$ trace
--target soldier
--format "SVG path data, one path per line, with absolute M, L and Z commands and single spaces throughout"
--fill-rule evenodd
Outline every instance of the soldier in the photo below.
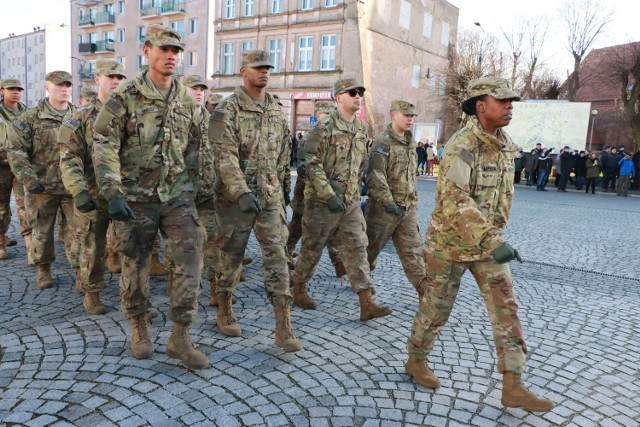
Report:
M 205 107 L 210 114 L 212 113 L 223 98 L 223 96 L 219 94 L 210 93 L 207 97 Z
M 79 106 L 82 107 L 86 105 L 91 102 L 94 97 L 98 96 L 98 87 L 91 85 L 84 85 L 80 90 Z
M 173 321 L 173 329 L 167 345 L 167 356 L 180 359 L 189 369 L 200 369 L 210 366 L 207 357 L 193 346 L 188 330 L 196 318 L 202 266 L 202 249 L 204 234 L 193 199 L 193 185 L 189 177 L 186 155 L 190 129 L 198 126 L 196 106 L 188 96 L 181 82 L 172 77 L 184 47 L 178 32 L 160 25 L 150 25 L 147 29 L 143 52 L 149 63 L 149 68 L 118 88 L 100 110 L 94 125 L 93 162 L 100 193 L 106 198 L 110 217 L 114 220 L 114 229 L 118 239 L 122 244 L 120 290 L 122 312 L 132 323 L 131 349 L 135 358 L 148 360 L 154 354 L 144 315 L 150 309 L 148 285 L 150 264 L 154 239 L 159 229 L 166 238 L 174 263 L 174 288 L 171 294 L 168 318 Z
M 266 92 L 271 66 L 268 53 L 261 50 L 251 50 L 243 54 L 241 72 L 244 86 L 237 87 L 232 95 L 224 99 L 212 114 L 209 129 L 209 138 L 214 148 L 216 175 L 216 220 L 218 228 L 216 242 L 220 250 L 219 269 L 217 273 L 218 327 L 222 333 L 228 336 L 240 336 L 241 329 L 236 320 L 231 303 L 231 297 L 235 290 L 240 276 L 243 257 L 252 229 L 262 249 L 264 281 L 267 295 L 273 305 L 276 319 L 275 344 L 287 352 L 301 351 L 302 346 L 293 334 L 290 319 L 291 296 L 289 289 L 289 275 L 285 245 L 287 237 L 284 197 L 289 191 L 286 181 L 290 152 L 290 141 L 287 120 L 273 96 Z
M 526 345 L 524 340 L 508 262 L 517 259 L 522 262 L 519 254 L 504 239 L 503 232 L 508 220 L 513 196 L 514 160 L 518 148 L 501 128 L 508 125 L 511 119 L 512 101 L 520 99 L 504 78 L 486 77 L 470 81 L 469 87 L 470 96 L 462 105 L 463 111 L 472 118 L 467 125 L 452 136 L 445 146 L 437 182 L 436 203 L 428 229 L 424 250 L 428 283 L 425 297 L 421 299 L 408 344 L 409 359 L 406 365 L 406 372 L 424 387 L 438 388 L 441 383 L 425 362 L 439 332 L 444 326 L 453 307 L 463 273 L 469 269 L 475 278 L 488 310 L 498 357 L 498 370 L 503 376 L 502 404 L 507 407 L 522 407 L 529 411 L 549 411 L 554 405 L 552 401 L 537 396 L 525 387 L 520 377 L 525 368 Z
M 115 60 L 99 59 L 96 63 L 96 74 L 94 78 L 97 85 L 97 96 L 91 97 L 84 106 L 73 114 L 72 118 L 64 121 L 58 132 L 58 141 L 60 152 L 60 166 L 64 185 L 73 198 L 76 213 L 74 219 L 80 256 L 80 271 L 77 283 L 84 294 L 83 306 L 89 314 L 104 314 L 106 310 L 100 299 L 100 292 L 105 288 L 104 273 L 104 264 L 107 230 L 109 223 L 109 216 L 107 210 L 107 202 L 98 191 L 92 160 L 93 134 L 93 125 L 99 110 L 109 98 L 111 94 L 126 78 L 122 64 Z
M 380 136 L 373 143 L 369 157 L 366 184 L 368 188 L 368 197 L 364 211 L 367 227 L 368 246 L 367 251 L 369 263 L 373 271 L 378 255 L 391 237 L 406 274 L 421 298 L 426 281 L 424 260 L 422 256 L 422 241 L 420 235 L 417 213 L 417 205 L 418 201 L 415 171 L 417 167 L 416 143 L 411 130 L 416 113 L 414 105 L 408 102 L 399 100 L 391 102 L 391 122 Z
M 59 149 L 57 143 L 57 131 L 61 124 L 75 112 L 75 107 L 69 102 L 72 84 L 72 77 L 67 71 L 52 71 L 45 76 L 45 88 L 49 96 L 39 102 L 37 106 L 25 112 L 15 120 L 11 129 L 8 155 L 11 169 L 24 186 L 26 193 L 25 202 L 28 219 L 32 229 L 30 251 L 34 263 L 38 266 L 37 284 L 40 289 L 52 287 L 50 264 L 55 260 L 54 237 L 54 228 L 58 209 L 61 208 L 67 218 L 65 236 L 73 236 L 73 202 L 63 185 L 60 168 Z M 72 249 L 73 238 L 66 238 L 65 249 L 69 263 L 74 268 L 78 267 L 77 253 Z
M 30 231 L 25 219 L 24 196 L 24 190 L 22 185 L 15 177 L 10 168 L 7 156 L 7 149 L 9 129 L 15 119 L 28 108 L 20 101 L 24 88 L 19 79 L 2 79 L 0 83 L 0 91 L 2 98 L 0 105 L 0 260 L 8 259 L 8 254 L 5 248 L 17 245 L 17 240 L 9 239 L 6 235 L 11 219 L 10 200 L 12 187 L 14 192 L 18 209 L 18 216 L 21 228 L 21 235 L 30 235 Z
M 305 146 L 305 169 L 308 177 L 304 192 L 305 202 L 302 224 L 302 247 L 291 278 L 295 305 L 312 310 L 317 306 L 307 293 L 306 287 L 318 264 L 324 247 L 328 239 L 335 235 L 352 288 L 358 294 L 361 307 L 359 318 L 363 321 L 391 314 L 391 308 L 378 306 L 371 297 L 374 285 L 371 279 L 366 251 L 367 243 L 365 223 L 360 205 L 360 185 L 367 154 L 367 138 L 364 126 L 355 115 L 360 107 L 365 88 L 352 77 L 336 81 L 333 91 L 338 107 L 316 124 L 306 137 Z

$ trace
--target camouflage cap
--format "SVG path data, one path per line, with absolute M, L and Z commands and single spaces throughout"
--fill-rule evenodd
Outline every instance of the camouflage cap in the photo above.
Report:
M 316 116 L 319 114 L 325 114 L 330 113 L 334 108 L 335 110 L 335 103 L 332 101 L 316 101 L 314 105 L 314 115 Z
M 365 90 L 364 86 L 358 83 L 357 78 L 345 78 L 339 80 L 334 83 L 333 94 L 334 96 L 343 93 L 352 89 L 356 89 L 361 88 L 359 89 Z
M 181 42 L 181 37 L 178 32 L 168 27 L 157 25 L 151 25 L 146 29 L 145 41 L 157 46 L 173 46 L 179 48 L 180 50 L 184 50 L 185 44 Z
M 72 75 L 65 71 L 53 71 L 45 74 L 45 80 L 53 83 L 57 85 L 66 82 L 72 84 Z
M 121 76 L 126 79 L 126 75 L 124 73 L 124 66 L 118 61 L 111 59 L 98 59 L 96 62 L 96 75 L 107 76 Z
M 185 75 L 187 76 L 182 76 L 180 79 L 183 84 L 187 87 L 192 88 L 199 86 L 201 86 L 205 88 L 205 90 L 209 90 L 208 86 L 205 81 L 201 76 L 197 75 Z
M 0 87 L 3 88 L 9 89 L 10 88 L 16 88 L 24 90 L 24 87 L 19 79 L 7 78 L 9 79 L 4 79 L 0 80 Z
M 254 68 L 258 67 L 267 66 L 271 68 L 274 68 L 270 61 L 269 53 L 263 50 L 249 50 L 243 54 L 242 61 L 242 67 L 249 67 Z
M 399 100 L 395 100 L 391 102 L 390 112 L 400 112 L 406 115 L 418 116 L 417 115 L 414 104 L 406 101 Z
M 489 95 L 497 99 L 509 99 L 518 101 L 522 98 L 511 89 L 511 85 L 506 79 L 497 77 L 484 77 L 470 81 L 469 86 L 469 99 L 484 95 Z
M 98 92 L 97 87 L 92 85 L 85 85 L 81 87 L 80 92 L 80 97 L 83 98 L 88 99 L 92 97 L 97 96 Z
M 207 103 L 212 104 L 218 104 L 223 98 L 223 96 L 219 94 L 214 93 L 210 93 L 207 98 L 206 101 Z

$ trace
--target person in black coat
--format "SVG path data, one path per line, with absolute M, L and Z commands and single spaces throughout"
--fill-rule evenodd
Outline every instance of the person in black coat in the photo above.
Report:
M 537 188 L 538 191 L 547 191 L 545 188 L 548 180 L 549 174 L 551 170 L 553 162 L 550 156 L 551 152 L 554 148 L 549 148 L 551 149 L 544 150 L 542 154 L 535 160 L 534 165 L 534 170 L 536 170 L 538 175 Z
M 560 180 L 558 187 L 558 191 L 562 192 L 566 192 L 566 186 L 569 179 L 570 175 L 574 168 L 576 160 L 574 153 L 572 153 L 570 147 L 565 146 L 560 155 L 560 175 L 561 173 Z
M 582 190 L 583 187 L 586 180 L 586 176 L 587 170 L 586 163 L 588 158 L 585 151 L 580 151 L 578 156 L 575 160 L 575 165 L 574 169 L 576 178 L 576 190 Z

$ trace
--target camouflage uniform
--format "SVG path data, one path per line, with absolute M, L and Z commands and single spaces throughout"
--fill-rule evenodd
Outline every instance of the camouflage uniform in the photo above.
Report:
M 432 350 L 437 336 L 446 323 L 453 307 L 463 273 L 469 269 L 476 280 L 488 310 L 497 351 L 499 372 L 521 373 L 525 367 L 526 345 L 523 336 L 522 327 L 517 315 L 517 306 L 509 264 L 497 264 L 492 257 L 492 252 L 504 243 L 503 233 L 508 221 L 513 197 L 514 161 L 518 149 L 505 132 L 498 128 L 496 136 L 484 132 L 477 119 L 472 118 L 468 124 L 451 137 L 445 146 L 441 162 L 436 191 L 436 204 L 427 232 L 424 248 L 427 276 L 427 290 L 414 321 L 408 348 L 410 356 L 424 360 Z M 502 94 L 493 92 L 498 99 L 518 98 L 510 89 Z
M 76 109 L 70 102 L 64 114 L 53 108 L 47 99 L 43 99 L 33 108 L 24 113 L 14 121 L 10 133 L 8 156 L 12 171 L 24 186 L 25 190 L 30 186 L 38 182 L 44 185 L 45 191 L 41 194 L 26 193 L 25 199 L 27 218 L 32 229 L 31 244 L 31 254 L 36 265 L 50 264 L 55 260 L 54 239 L 54 227 L 59 207 L 67 217 L 64 235 L 72 237 L 65 240 L 65 249 L 68 261 L 74 269 L 78 266 L 78 255 L 76 247 L 72 248 L 73 238 L 73 201 L 63 185 L 60 167 L 60 155 L 57 143 L 57 131 L 65 119 L 69 119 Z M 57 84 L 71 81 L 71 75 L 65 72 L 56 71 L 48 74 L 47 80 Z
M 367 250 L 369 264 L 373 267 L 379 254 L 390 238 L 393 238 L 393 242 L 406 274 L 412 285 L 421 293 L 425 284 L 425 267 L 422 251 L 422 241 L 420 235 L 417 213 L 417 205 L 418 201 L 415 172 L 417 165 L 416 142 L 410 131 L 404 132 L 404 137 L 398 137 L 390 124 L 372 145 L 368 165 L 366 180 L 368 195 L 364 213 L 367 225 L 367 235 L 369 243 Z M 391 111 L 415 115 L 415 110 L 413 105 L 404 101 L 393 101 Z M 401 209 L 401 215 L 387 212 L 385 207 L 395 205 Z
M 180 324 L 191 324 L 196 318 L 202 263 L 202 249 L 204 230 L 199 220 L 192 194 L 193 185 L 189 177 L 185 155 L 188 149 L 189 131 L 199 125 L 195 121 L 196 107 L 186 93 L 182 83 L 174 79 L 166 101 L 150 79 L 149 70 L 138 73 L 135 79 L 120 86 L 100 110 L 94 125 L 93 163 L 100 192 L 108 201 L 123 194 L 136 219 L 114 222 L 114 231 L 122 245 L 122 272 L 120 282 L 121 308 L 126 317 L 131 318 L 147 313 L 150 309 L 148 286 L 149 271 L 154 240 L 159 228 L 166 238 L 175 264 L 174 288 L 170 298 L 169 319 Z

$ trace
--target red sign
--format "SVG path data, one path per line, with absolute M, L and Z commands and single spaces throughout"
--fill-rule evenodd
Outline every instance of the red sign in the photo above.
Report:
M 331 91 L 298 91 L 293 93 L 293 99 L 331 99 Z

